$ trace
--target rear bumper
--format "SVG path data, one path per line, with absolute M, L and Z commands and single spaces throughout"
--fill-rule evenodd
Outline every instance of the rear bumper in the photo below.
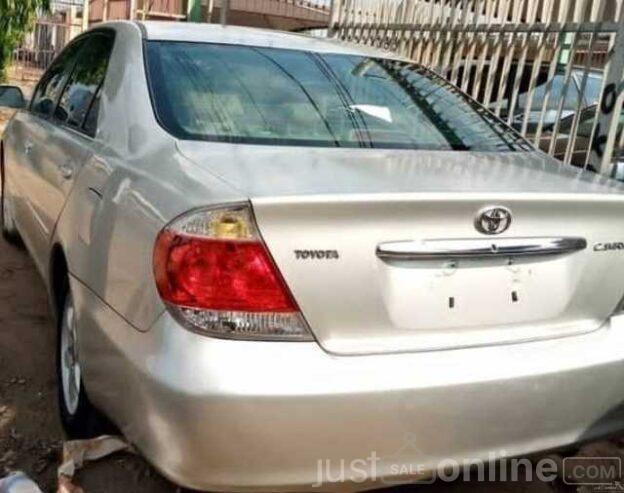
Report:
M 393 355 L 342 357 L 327 354 L 315 343 L 258 343 L 210 339 L 182 329 L 165 313 L 148 333 L 137 332 L 77 283 L 72 284 L 80 312 L 80 340 L 85 384 L 93 401 L 109 415 L 157 468 L 171 479 L 187 487 L 217 491 L 289 491 L 314 490 L 319 480 L 345 478 L 343 489 L 359 490 L 401 479 L 406 470 L 426 476 L 444 460 L 488 460 L 493 455 L 517 456 L 570 444 L 624 428 L 624 317 L 613 318 L 604 328 L 589 334 L 555 340 L 494 347 Z M 336 485 L 325 484 L 323 489 L 336 490 Z

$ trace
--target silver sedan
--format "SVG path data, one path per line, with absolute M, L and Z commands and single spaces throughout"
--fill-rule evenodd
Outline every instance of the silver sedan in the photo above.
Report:
M 1 141 L 2 227 L 6 238 L 23 241 L 45 281 L 58 322 L 58 370 L 61 419 L 69 435 L 83 437 L 100 432 L 105 414 L 164 475 L 187 487 L 224 491 L 292 491 L 312 488 L 362 490 L 376 485 L 428 478 L 448 460 L 488 460 L 493 454 L 519 455 L 564 446 L 623 428 L 624 317 L 619 313 L 624 284 L 624 189 L 619 183 L 555 164 L 479 105 L 432 72 L 385 52 L 299 35 L 212 25 L 116 22 L 98 26 L 73 40 L 41 78 L 29 106 L 14 115 Z

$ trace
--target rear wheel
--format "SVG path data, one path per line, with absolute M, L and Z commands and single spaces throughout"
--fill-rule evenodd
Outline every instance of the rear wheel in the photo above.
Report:
M 0 227 L 4 238 L 9 242 L 13 244 L 20 244 L 20 237 L 15 224 L 11 199 L 7 184 L 5 170 L 4 155 L 2 147 L 0 145 L 0 187 L 1 191 L 0 198 Z
M 77 319 L 72 294 L 66 287 L 62 312 L 58 324 L 57 351 L 57 384 L 61 422 L 66 432 L 70 438 L 90 438 L 107 431 L 105 421 L 92 405 L 87 397 L 82 380 L 82 375 L 77 342 Z

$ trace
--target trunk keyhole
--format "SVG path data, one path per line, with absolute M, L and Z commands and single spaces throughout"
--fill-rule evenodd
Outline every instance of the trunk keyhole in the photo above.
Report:
M 448 304 L 449 302 L 449 308 L 452 309 L 454 308 L 455 304 L 455 298 L 453 297 L 449 297 Z
M 512 302 L 516 303 L 517 301 L 518 303 L 518 295 L 516 291 L 512 291 L 511 296 Z

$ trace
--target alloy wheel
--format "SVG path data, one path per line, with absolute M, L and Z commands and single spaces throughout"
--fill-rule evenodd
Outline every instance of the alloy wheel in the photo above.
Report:
M 68 296 L 61 324 L 60 358 L 61 382 L 63 396 L 66 408 L 70 415 L 74 415 L 78 409 L 80 394 L 81 370 L 78 358 L 76 330 L 76 320 L 75 311 L 71 297 L 72 296 Z

